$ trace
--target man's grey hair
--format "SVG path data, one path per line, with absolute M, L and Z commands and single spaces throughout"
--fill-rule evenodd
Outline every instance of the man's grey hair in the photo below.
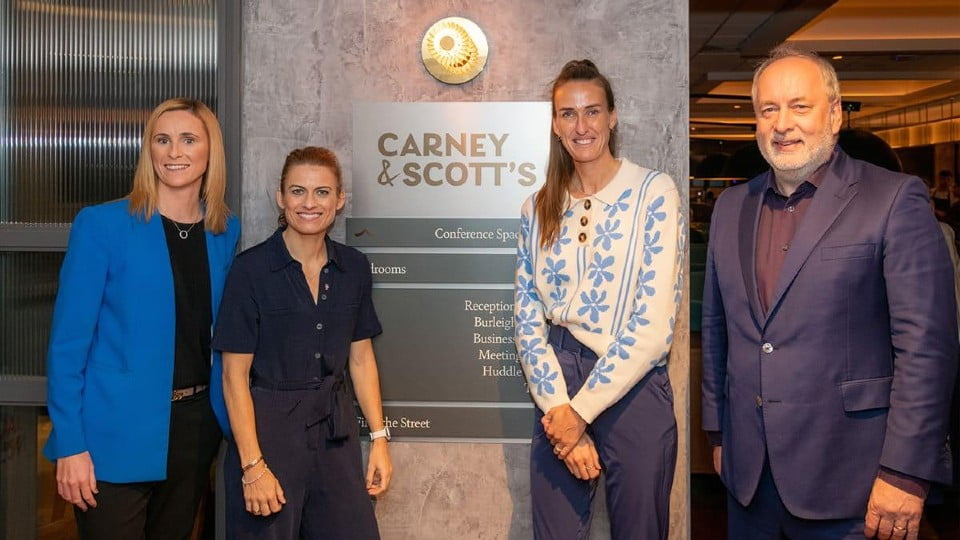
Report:
M 815 63 L 820 70 L 829 102 L 832 104 L 841 99 L 838 77 L 832 64 L 827 60 L 816 53 L 785 42 L 772 49 L 767 58 L 758 65 L 754 73 L 751 93 L 753 102 L 756 103 L 757 95 L 757 85 L 759 77 L 771 64 L 779 60 L 793 57 L 806 59 Z

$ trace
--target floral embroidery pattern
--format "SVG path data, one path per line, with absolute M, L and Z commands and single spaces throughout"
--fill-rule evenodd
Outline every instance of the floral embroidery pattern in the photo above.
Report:
M 552 381 L 556 380 L 559 374 L 559 371 L 550 372 L 550 365 L 544 361 L 539 367 L 535 367 L 532 375 L 530 379 L 530 384 L 536 388 L 537 394 L 541 396 L 545 393 L 552 395 L 555 391 Z
M 537 318 L 536 310 L 531 309 L 529 312 L 526 310 L 520 310 L 515 319 L 517 332 L 524 335 L 532 334 L 535 328 L 542 326 L 542 324 Z
M 568 231 L 568 227 L 564 225 L 560 232 L 556 241 L 553 246 L 552 253 L 555 255 L 560 255 L 563 246 L 572 242 L 572 237 L 566 237 Z
M 589 312 L 589 317 L 592 323 L 599 323 L 599 314 L 608 310 L 610 306 L 603 303 L 607 295 L 607 291 L 602 291 L 599 295 L 595 289 L 591 289 L 589 296 L 585 293 L 581 293 L 580 299 L 584 306 L 577 311 L 578 315 L 583 315 Z
M 564 282 L 571 280 L 570 276 L 562 273 L 561 271 L 566 265 L 566 261 L 561 259 L 556 261 L 548 257 L 546 260 L 546 267 L 541 270 L 541 274 L 545 276 L 548 284 L 553 284 L 560 287 Z
M 550 293 L 550 297 L 554 302 L 550 309 L 555 309 L 561 307 L 566 303 L 565 300 L 568 290 L 567 288 L 558 288 Z
M 593 243 L 593 247 L 600 245 L 604 251 L 608 251 L 612 248 L 613 242 L 622 238 L 624 234 L 617 232 L 620 226 L 620 221 L 619 219 L 615 221 L 606 220 L 602 226 L 598 224 L 595 228 L 597 236 Z
M 523 361 L 532 366 L 536 366 L 539 361 L 539 357 L 547 352 L 545 347 L 543 345 L 541 338 L 533 338 L 528 340 L 524 339 L 520 340 L 521 352 Z
M 531 278 L 527 278 L 520 274 L 517 279 L 516 290 L 516 301 L 520 307 L 526 308 L 532 301 L 536 303 L 540 302 L 539 296 L 536 290 L 536 286 L 534 280 Z
M 666 312 L 678 305 L 684 286 L 678 269 L 682 267 L 685 232 L 678 194 L 666 175 L 627 163 L 629 174 L 621 190 L 598 198 L 588 226 L 580 223 L 579 205 L 564 211 L 556 240 L 544 248 L 534 238 L 537 226 L 532 198 L 525 204 L 518 247 L 514 315 L 517 347 L 530 392 L 541 408 L 555 405 L 566 399 L 566 385 L 552 346 L 547 342 L 550 324 L 564 325 L 586 346 L 605 349 L 586 378 L 584 390 L 590 390 L 582 403 L 596 412 L 609 405 L 608 399 L 637 374 L 644 374 L 649 367 L 664 363 L 674 338 L 675 313 Z M 577 241 L 579 233 L 586 232 L 589 240 Z
M 592 389 L 597 384 L 607 384 L 611 382 L 611 380 L 607 375 L 614 370 L 614 364 L 607 364 L 606 358 L 601 358 L 593 368 L 590 373 L 588 381 L 588 387 Z
M 625 211 L 629 208 L 629 204 L 626 202 L 632 195 L 633 191 L 632 189 L 628 189 L 623 192 L 615 203 L 607 207 L 607 217 L 612 218 L 620 211 Z
M 614 256 L 609 256 L 604 258 L 598 253 L 595 252 L 593 262 L 589 265 L 587 277 L 594 280 L 593 287 L 600 287 L 606 281 L 613 281 L 614 277 L 613 273 L 607 270 L 614 264 Z

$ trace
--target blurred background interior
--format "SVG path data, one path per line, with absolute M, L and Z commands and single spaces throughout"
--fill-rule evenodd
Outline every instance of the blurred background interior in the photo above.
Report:
M 750 97 L 753 68 L 772 47 L 786 40 L 830 58 L 839 76 L 845 118 L 839 144 L 851 156 L 924 178 L 936 199 L 938 218 L 960 233 L 960 185 L 957 181 L 960 141 L 960 0 L 800 0 L 794 1 L 690 0 L 690 191 L 691 405 L 692 537 L 699 540 L 725 537 L 725 493 L 712 467 L 709 446 L 700 429 L 700 321 L 705 261 L 713 203 L 723 189 L 744 181 L 768 169 L 754 141 L 755 123 Z M 960 538 L 960 504 L 955 486 L 930 495 L 920 537 L 928 539 Z M 953 406 L 953 438 L 956 471 L 957 407 Z

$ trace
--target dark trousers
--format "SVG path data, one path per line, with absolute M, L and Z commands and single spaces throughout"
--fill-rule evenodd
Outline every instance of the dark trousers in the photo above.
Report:
M 265 461 L 280 484 L 287 502 L 279 512 L 265 517 L 253 515 L 246 511 L 241 482 L 242 472 L 237 446 L 230 441 L 224 461 L 224 475 L 226 487 L 226 537 L 232 540 L 288 540 L 292 539 L 353 540 L 379 540 L 379 533 L 372 503 L 366 490 L 357 423 L 351 422 L 347 439 L 329 440 L 329 419 L 316 423 L 311 412 L 312 390 L 273 390 L 253 386 L 251 390 L 254 406 L 258 439 Z M 352 401 L 346 400 L 347 406 L 352 407 Z
M 677 431 L 673 408 L 673 395 L 665 367 L 653 369 L 621 399 L 597 417 L 587 429 L 596 446 L 603 470 L 612 538 L 616 540 L 635 539 L 650 540 L 667 538 L 669 522 L 669 501 L 676 461 Z M 537 409 L 531 451 L 531 486 L 534 537 L 541 540 L 584 539 L 588 537 L 591 515 L 590 507 L 598 482 L 578 481 L 555 455 L 540 422 L 543 414 Z M 550 342 L 556 352 L 570 396 L 574 395 L 586 381 L 597 357 L 590 349 L 581 345 L 564 327 L 551 327 Z
M 772 476 L 768 462 L 765 462 L 757 490 L 748 506 L 744 507 L 728 492 L 727 514 L 728 524 L 728 538 L 742 540 L 779 540 L 783 539 L 800 540 L 863 540 L 864 514 L 850 519 L 816 520 L 803 519 L 792 515 L 783 504 Z
M 74 508 L 80 539 L 85 540 L 170 540 L 187 539 L 191 534 L 200 502 L 209 489 L 211 464 L 216 456 L 222 436 L 207 394 L 203 393 L 172 403 L 167 464 L 167 477 L 164 481 L 125 483 L 97 482 L 99 493 L 94 496 L 98 504 L 84 512 Z

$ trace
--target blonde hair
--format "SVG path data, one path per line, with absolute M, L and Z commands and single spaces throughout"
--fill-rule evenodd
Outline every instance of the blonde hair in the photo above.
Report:
M 130 213 L 139 216 L 145 220 L 157 212 L 158 198 L 157 185 L 159 181 L 156 174 L 151 154 L 151 140 L 158 118 L 166 112 L 184 110 L 193 114 L 203 123 L 209 140 L 209 154 L 207 166 L 201 182 L 201 198 L 205 211 L 204 223 L 206 229 L 215 234 L 219 234 L 225 231 L 230 211 L 225 202 L 226 174 L 226 167 L 222 133 L 216 116 L 202 101 L 184 98 L 173 98 L 163 102 L 154 109 L 148 119 L 143 132 L 140 153 L 134 176 L 132 189 L 128 196 Z
M 535 204 L 536 217 L 540 224 L 539 244 L 543 249 L 553 243 L 559 233 L 568 187 L 575 170 L 572 157 L 551 129 L 550 134 L 550 146 L 545 185 L 536 193 Z M 552 114 L 556 117 L 555 95 L 560 86 L 571 81 L 587 81 L 594 82 L 603 89 L 606 98 L 608 111 L 613 112 L 615 108 L 615 99 L 611 84 L 592 61 L 585 59 L 571 61 L 564 65 L 552 84 L 551 90 Z M 609 151 L 613 157 L 617 157 L 618 133 L 616 125 L 611 131 L 608 143 Z

